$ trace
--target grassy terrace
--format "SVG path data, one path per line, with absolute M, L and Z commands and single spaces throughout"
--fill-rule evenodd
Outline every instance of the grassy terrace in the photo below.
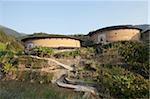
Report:
M 56 86 L 57 85 L 47 84 L 32 83 L 28 82 L 12 81 L 1 81 L 0 84 L 0 99 L 81 99 L 82 93 L 77 92 L 79 93 L 74 92 L 70 89 L 61 88 Z

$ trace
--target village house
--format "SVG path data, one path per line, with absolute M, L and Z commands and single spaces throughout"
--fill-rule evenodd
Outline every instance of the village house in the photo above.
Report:
M 114 26 L 102 28 L 91 32 L 88 33 L 90 34 L 88 34 L 91 40 L 96 44 L 105 44 L 117 41 L 131 40 L 138 41 L 140 40 L 140 35 L 141 29 L 138 28 L 130 25 L 122 25 L 118 26 Z
M 34 46 L 38 46 L 47 47 L 54 48 L 58 49 L 56 48 L 68 49 L 79 48 L 81 47 L 80 42 L 80 40 L 76 38 L 66 36 L 62 35 L 46 35 L 44 36 L 30 36 L 22 39 L 22 40 L 24 43 L 24 45 L 26 49 L 30 49 L 34 47 Z
M 149 41 L 150 37 L 150 27 L 147 28 L 141 32 L 141 41 Z

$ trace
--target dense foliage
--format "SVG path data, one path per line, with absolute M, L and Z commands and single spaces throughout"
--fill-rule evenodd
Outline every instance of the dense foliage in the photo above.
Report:
M 120 41 L 122 42 L 117 42 L 112 44 L 112 45 L 115 49 L 116 47 L 120 55 L 124 57 L 124 61 L 130 63 L 138 62 L 139 63 L 148 63 L 149 59 L 148 61 L 149 57 L 149 46 L 146 46 L 142 43 L 138 42 L 134 42 L 130 41 L 131 42 L 127 41 Z
M 116 49 L 114 50 L 118 51 L 118 55 L 122 56 L 124 63 L 125 64 L 121 67 L 123 67 L 130 70 L 140 74 L 146 78 L 148 79 L 149 77 L 149 47 L 148 45 L 144 43 L 144 44 L 139 42 L 127 41 L 122 41 L 118 42 L 112 43 L 108 45 L 103 46 L 107 49 Z
M 109 89 L 109 90 L 113 96 L 120 98 L 148 98 L 149 96 L 149 86 L 148 88 L 149 81 L 145 79 L 141 75 L 137 74 L 135 74 L 122 68 L 117 66 L 112 66 L 114 67 L 104 68 L 100 67 L 97 72 L 97 74 L 95 74 L 94 78 L 100 85 L 104 85 L 105 87 Z
M 83 57 L 89 55 L 89 58 L 92 54 L 93 56 L 95 52 L 95 49 L 92 47 L 82 48 L 78 49 L 66 50 L 65 49 L 61 51 L 62 50 L 58 50 L 47 47 L 43 47 L 37 46 L 33 48 L 28 52 L 28 54 L 33 55 L 39 56 L 42 57 L 48 57 L 63 58 L 76 58 L 78 56 L 82 56 Z
M 37 46 L 33 48 L 31 52 L 31 54 L 42 57 L 46 56 L 51 57 L 49 56 L 53 55 L 54 51 L 52 48 L 44 47 L 42 47 L 38 46 L 40 47 Z
M 73 51 L 69 51 L 59 52 L 54 54 L 54 57 L 59 58 L 76 58 L 74 57 L 80 56 L 80 51 L 79 50 L 75 50 Z
M 4 74 L 3 75 L 3 76 L 8 77 L 12 77 L 12 75 L 16 74 L 17 67 L 18 65 L 18 61 L 15 57 L 14 54 L 15 56 L 14 52 L 10 51 L 0 51 L 0 73 Z
M 119 99 L 125 98 L 130 99 L 135 99 L 139 98 L 144 99 L 148 99 L 149 95 L 149 79 L 148 81 L 149 75 L 149 46 L 144 44 L 144 43 L 129 41 L 121 41 L 119 42 L 115 42 L 101 47 L 102 53 L 98 53 L 95 48 L 91 47 L 77 49 L 71 50 L 66 50 L 60 51 L 45 47 L 37 47 L 33 48 L 30 54 L 42 57 L 60 58 L 75 59 L 76 59 L 78 56 L 81 60 L 77 69 L 77 71 L 75 71 L 75 75 L 71 76 L 69 74 L 69 77 L 71 77 L 89 82 L 95 82 L 100 85 L 103 90 L 102 93 L 109 93 L 109 95 L 107 94 L 106 98 L 111 98 L 111 97 Z M 17 78 L 24 82 L 24 80 L 28 81 L 44 83 L 49 83 L 52 79 L 53 74 L 43 73 L 36 71 L 31 71 L 34 69 L 40 69 L 46 66 L 48 66 L 47 61 L 35 59 L 27 56 L 28 55 L 22 55 L 17 57 L 16 59 L 16 55 L 20 55 L 19 52 L 16 54 L 12 51 L 8 50 L 4 51 L 5 47 L 2 42 L 1 44 L 0 59 L 0 63 L 1 71 L 5 73 L 6 74 L 13 74 L 18 68 L 17 69 L 18 64 L 19 64 L 23 65 L 19 67 L 30 69 L 29 71 L 19 72 L 18 71 Z M 105 87 L 104 89 L 102 88 Z
M 148 99 L 149 95 L 149 79 L 148 81 L 149 75 L 149 61 L 148 63 L 149 55 L 149 51 L 148 46 L 144 44 L 139 42 L 125 41 L 119 41 L 121 42 L 116 42 L 105 45 L 101 47 L 102 53 L 93 54 L 91 57 L 87 57 L 87 56 L 92 53 L 88 53 L 86 57 L 81 57 L 87 60 L 83 61 L 77 72 L 77 74 L 74 78 L 74 75 L 73 78 L 84 80 L 90 82 L 96 82 L 101 86 L 103 86 L 107 89 L 103 91 L 104 93 L 108 91 L 110 92 L 110 97 L 108 98 L 112 97 L 119 99 L 125 98 L 130 99 L 142 98 L 143 99 Z
M 5 44 L 0 42 L 0 50 L 5 50 L 6 49 L 6 45 Z

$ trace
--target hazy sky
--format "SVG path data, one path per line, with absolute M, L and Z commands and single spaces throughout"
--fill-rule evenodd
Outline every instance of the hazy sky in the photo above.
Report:
M 26 33 L 41 32 L 51 33 L 72 34 L 86 34 L 90 31 L 104 27 L 113 25 L 130 24 L 145 24 L 149 23 L 148 16 L 148 0 L 136 0 L 119 1 L 120 0 L 114 1 L 106 0 L 94 1 L 84 0 L 72 1 L 68 1 L 58 0 L 56 1 L 46 0 L 0 0 L 0 25 L 5 25 L 3 26 L 9 27 L 20 32 Z

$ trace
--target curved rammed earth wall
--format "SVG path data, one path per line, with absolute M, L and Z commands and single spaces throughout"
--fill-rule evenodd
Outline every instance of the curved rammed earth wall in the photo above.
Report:
M 33 45 L 46 47 L 50 47 L 55 48 L 63 47 L 70 48 L 68 47 L 73 48 L 79 48 L 80 46 L 80 41 L 78 40 L 67 38 L 46 38 L 44 39 L 34 39 L 28 40 L 25 42 L 25 46 L 26 45 L 30 43 L 34 44 Z
M 140 37 L 140 31 L 136 29 L 117 29 L 119 30 L 114 30 L 108 31 L 106 32 L 106 36 L 107 40 L 111 42 L 115 41 L 126 40 L 134 40 L 139 41 Z
M 91 40 L 95 41 L 93 42 L 98 42 L 99 40 L 98 41 L 98 36 L 102 34 L 105 34 L 106 38 L 106 41 L 110 42 L 119 41 L 128 40 L 132 40 L 139 41 L 140 39 L 140 30 L 136 29 L 115 29 L 115 30 L 101 31 L 97 32 L 92 35 L 91 34 L 91 38 L 90 36 Z

